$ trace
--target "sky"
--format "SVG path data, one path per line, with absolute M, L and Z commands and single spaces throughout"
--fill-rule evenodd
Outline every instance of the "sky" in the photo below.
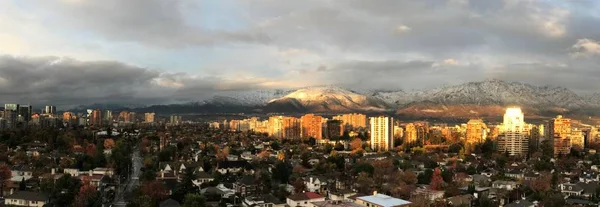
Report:
M 294 88 L 317 85 L 338 85 L 354 89 L 423 89 L 493 78 L 532 84 L 566 87 L 580 94 L 596 92 L 600 87 L 600 0 L 497 0 L 491 1 L 469 0 L 386 0 L 376 1 L 354 0 L 306 0 L 298 1 L 262 0 L 1 0 L 0 8 L 0 100 L 6 103 L 13 102 L 64 106 L 97 103 L 159 104 L 202 100 L 222 91 L 238 91 L 280 88 Z

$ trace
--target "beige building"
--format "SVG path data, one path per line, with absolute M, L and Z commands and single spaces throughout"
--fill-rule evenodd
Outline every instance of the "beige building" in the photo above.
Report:
M 367 119 L 366 115 L 362 114 L 355 113 L 351 113 L 349 114 L 344 114 L 336 116 L 333 117 L 334 120 L 338 120 L 342 121 L 343 128 L 349 130 L 357 130 L 362 128 L 362 129 L 366 128 Z
M 145 113 L 144 116 L 145 117 L 144 121 L 147 123 L 154 123 L 155 119 L 155 113 Z
M 484 141 L 486 136 L 486 124 L 480 119 L 472 119 L 467 122 L 466 129 L 466 142 L 469 143 L 479 143 Z
M 393 130 L 393 118 L 389 117 L 380 116 L 378 117 L 370 117 L 370 131 L 371 135 L 370 139 L 371 149 L 376 150 L 386 151 L 394 147 Z
M 301 133 L 303 138 L 309 138 L 311 137 L 317 139 L 322 139 L 323 129 L 323 124 L 324 122 L 323 117 L 314 115 L 315 114 L 306 114 L 300 118 L 301 120 Z

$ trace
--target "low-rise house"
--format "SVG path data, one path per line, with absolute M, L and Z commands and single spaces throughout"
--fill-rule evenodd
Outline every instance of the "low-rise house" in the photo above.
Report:
M 198 186 L 198 187 L 203 184 L 206 183 L 212 182 L 214 180 L 214 176 L 211 175 L 203 171 L 198 171 L 200 172 L 196 172 L 196 180 L 193 180 L 194 185 Z
M 328 200 L 326 201 L 322 201 L 314 202 L 312 203 L 314 207 L 364 207 L 352 201 L 348 200 Z
M 492 188 L 500 189 L 504 189 L 510 191 L 517 188 L 518 187 L 518 183 L 513 181 L 509 181 L 497 180 L 492 183 Z
M 7 196 L 4 199 L 4 205 L 9 206 L 26 206 L 41 207 L 48 203 L 48 197 L 40 193 L 35 192 L 23 191 L 19 191 Z
M 231 173 L 243 172 L 246 171 L 251 173 L 253 172 L 252 167 L 252 165 L 245 160 L 239 160 L 237 161 L 223 161 L 218 163 L 216 168 L 216 172 L 217 171 L 222 174 Z
M 444 197 L 444 191 L 440 191 L 432 190 L 426 187 L 420 187 L 411 193 L 411 196 L 423 196 L 427 198 L 428 200 L 433 201 L 434 201 L 445 198 Z
M 238 193 L 243 197 L 256 193 L 258 185 L 256 180 L 253 176 L 249 175 L 245 175 L 247 176 L 244 176 L 233 185 L 236 192 L 237 193 Z
M 520 179 L 524 178 L 524 174 L 521 170 L 515 169 L 513 170 L 511 170 L 505 173 L 505 176 L 516 179 Z
M 352 196 L 356 195 L 356 192 L 353 191 L 348 189 L 343 189 L 345 190 L 340 190 L 330 191 L 328 195 L 329 200 L 351 200 L 353 199 L 348 199 Z
M 396 198 L 382 194 L 379 194 L 375 192 L 374 195 L 358 197 L 356 198 L 355 203 L 360 205 L 364 207 L 393 207 L 410 206 L 411 202 L 402 199 Z
M 583 195 L 584 189 L 582 188 L 578 185 L 574 183 L 564 183 L 559 185 L 559 188 L 563 194 L 571 196 L 579 196 Z
M 518 200 L 503 206 L 506 207 L 535 207 L 536 205 L 536 204 L 530 201 L 526 200 Z
M 304 178 L 304 183 L 308 191 L 313 192 L 322 193 L 327 190 L 327 182 L 325 178 L 324 177 L 316 176 L 310 176 L 306 178 Z
M 288 196 L 287 199 L 286 203 L 291 207 L 311 207 L 315 206 L 312 203 L 314 202 L 325 201 L 325 197 L 319 194 L 311 192 L 306 192 L 302 193 L 298 193 Z
M 281 201 L 274 196 L 269 194 L 266 195 L 258 196 L 250 196 L 245 198 L 242 203 L 242 206 L 247 207 L 285 207 L 287 202 Z
M 464 195 L 454 196 L 446 199 L 449 206 L 464 207 L 471 207 L 472 205 L 472 203 L 475 198 L 473 195 L 467 194 L 468 195 Z

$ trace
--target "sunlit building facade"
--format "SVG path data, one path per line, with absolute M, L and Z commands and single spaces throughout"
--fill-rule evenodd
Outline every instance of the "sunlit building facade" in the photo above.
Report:
M 389 117 L 380 116 L 378 117 L 372 117 L 369 119 L 371 136 L 370 137 L 370 144 L 372 149 L 378 151 L 386 151 L 394 147 L 393 130 L 393 118 Z
M 510 155 L 520 155 L 522 156 L 528 154 L 528 140 L 525 130 L 525 126 L 524 115 L 520 108 L 508 108 L 504 116 L 503 123 L 500 129 L 500 134 L 498 138 L 498 150 L 501 152 L 506 152 Z
M 300 118 L 301 120 L 301 129 L 302 137 L 305 138 L 309 138 L 322 139 L 323 131 L 323 117 L 312 114 L 306 114 Z

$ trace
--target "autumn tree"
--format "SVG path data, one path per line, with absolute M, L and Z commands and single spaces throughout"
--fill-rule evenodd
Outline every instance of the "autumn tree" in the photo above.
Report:
M 363 144 L 361 139 L 360 138 L 356 138 L 352 140 L 351 145 L 351 150 L 352 148 L 353 152 L 357 152 L 363 150 L 362 148 L 362 144 Z
M 143 195 L 147 195 L 152 201 L 152 203 L 157 204 L 161 201 L 168 197 L 168 193 L 167 191 L 161 183 L 157 181 L 151 181 L 142 184 L 141 189 Z
M 4 195 L 4 188 L 10 181 L 10 179 L 12 176 L 10 168 L 5 164 L 3 163 L 4 164 L 0 164 L 0 195 Z
M 301 192 L 306 191 L 307 187 L 306 186 L 302 179 L 298 178 L 291 183 L 294 188 L 295 193 L 303 193 Z
M 356 182 L 357 186 L 358 185 L 357 189 L 359 193 L 367 194 L 371 194 L 371 191 L 374 184 L 373 180 L 367 173 L 363 172 L 360 172 L 358 176 Z
M 390 181 L 393 177 L 394 176 L 392 176 L 396 169 L 391 160 L 387 159 L 385 160 L 379 160 L 372 163 L 372 165 L 374 169 L 373 173 L 373 177 L 375 182 L 378 186 L 382 185 L 382 184 Z
M 98 201 L 99 197 L 98 190 L 97 192 L 96 187 L 87 184 L 81 186 L 77 195 L 75 198 L 73 205 L 75 207 L 79 207 L 96 206 L 100 204 L 96 201 Z
M 268 150 L 264 150 L 257 155 L 258 157 L 259 158 L 265 160 L 269 158 L 270 156 L 270 152 Z
M 104 142 L 104 149 L 111 149 L 115 147 L 116 145 L 115 141 L 114 140 L 109 138 L 110 139 L 105 139 Z
M 217 159 L 220 160 L 226 160 L 228 155 L 229 155 L 229 151 L 230 151 L 228 146 L 227 145 L 224 149 L 220 150 L 219 149 L 216 155 Z
M 439 169 L 441 168 L 435 168 L 435 169 L 431 178 L 431 181 L 429 187 L 432 190 L 442 190 L 444 181 L 441 175 L 442 173 L 443 172 Z

